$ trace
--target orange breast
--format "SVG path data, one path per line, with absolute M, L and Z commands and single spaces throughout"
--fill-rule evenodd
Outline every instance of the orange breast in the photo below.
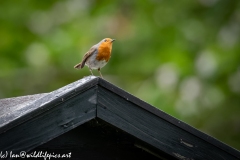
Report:
M 111 56 L 112 44 L 109 44 L 103 43 L 99 46 L 98 51 L 98 53 L 96 59 L 100 61 L 105 60 L 107 62 L 108 62 Z

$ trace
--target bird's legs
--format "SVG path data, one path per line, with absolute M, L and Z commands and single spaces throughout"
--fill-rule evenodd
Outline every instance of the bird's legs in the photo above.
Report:
M 89 69 L 91 73 L 93 77 L 94 76 L 92 72 L 92 69 L 90 67 Z
M 101 77 L 102 79 L 103 77 L 100 71 L 100 68 L 98 68 L 98 71 Z

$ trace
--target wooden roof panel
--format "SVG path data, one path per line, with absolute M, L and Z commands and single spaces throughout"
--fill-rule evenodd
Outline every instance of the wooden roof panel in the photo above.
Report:
M 12 112 L 8 113 L 6 109 L 0 111 L 0 120 L 1 124 L 0 129 L 0 150 L 28 151 L 88 121 L 94 118 L 99 118 L 126 132 L 169 155 L 179 159 L 240 159 L 240 152 L 234 149 L 229 146 L 173 117 L 154 107 L 121 89 L 102 79 L 94 76 L 89 76 L 49 93 L 39 96 L 35 95 L 23 98 L 19 97 L 23 103 L 16 104 L 14 99 L 8 99 L 9 103 L 5 100 L 0 100 L 1 106 L 10 108 Z M 6 114 L 15 115 L 14 118 L 5 119 Z M 15 107 L 26 108 L 20 113 L 15 108 Z M 18 140 L 17 144 L 14 142 Z M 25 98 L 26 102 L 23 102 Z

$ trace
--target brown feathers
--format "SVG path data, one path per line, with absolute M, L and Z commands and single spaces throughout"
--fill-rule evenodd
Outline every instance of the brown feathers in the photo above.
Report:
M 92 46 L 94 47 L 91 47 L 89 51 L 84 55 L 82 62 L 81 62 L 78 64 L 73 67 L 77 69 L 82 69 L 84 66 L 87 60 L 96 50 L 96 46 Z

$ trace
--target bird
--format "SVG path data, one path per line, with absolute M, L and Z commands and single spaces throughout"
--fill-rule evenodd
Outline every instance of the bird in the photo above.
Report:
M 89 69 L 92 75 L 93 75 L 92 69 L 97 69 L 102 79 L 103 77 L 100 70 L 106 65 L 111 57 L 112 45 L 115 40 L 116 39 L 106 38 L 105 38 L 98 43 L 94 45 L 90 48 L 88 52 L 85 53 L 81 62 L 74 66 L 74 68 L 78 69 L 82 69 L 85 65 L 88 66 Z

